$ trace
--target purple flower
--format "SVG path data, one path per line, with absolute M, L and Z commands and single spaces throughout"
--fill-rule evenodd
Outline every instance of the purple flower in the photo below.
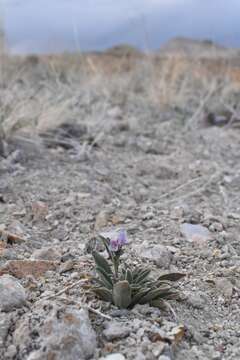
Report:
M 116 238 L 114 238 L 110 239 L 110 245 L 109 247 L 110 251 L 115 252 L 116 252 L 122 248 L 122 247 L 128 243 L 127 234 L 125 229 L 121 229 L 118 234 Z
M 117 252 L 119 249 L 119 245 L 117 239 L 111 239 L 110 241 L 110 245 L 109 247 L 110 251 L 115 252 Z
M 119 232 L 117 239 L 118 239 L 118 242 L 120 246 L 124 246 L 124 245 L 128 244 L 127 233 L 125 229 L 121 229 Z

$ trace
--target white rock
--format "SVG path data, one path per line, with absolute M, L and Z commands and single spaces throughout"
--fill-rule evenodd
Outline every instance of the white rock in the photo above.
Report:
M 127 327 L 118 322 L 114 322 L 114 321 L 107 324 L 107 327 L 103 332 L 104 337 L 109 341 L 110 341 L 127 337 L 129 335 L 130 331 L 131 330 Z
M 195 224 L 185 223 L 180 226 L 180 228 L 181 234 L 185 237 L 187 241 L 194 243 L 203 244 L 207 243 L 207 241 L 211 238 L 211 234 L 207 228 L 199 224 Z
M 54 311 L 53 315 L 46 321 L 42 335 L 42 348 L 45 355 L 50 358 L 54 353 L 54 357 L 58 360 L 79 360 L 79 359 L 83 360 L 92 358 L 97 346 L 96 335 L 91 325 L 87 311 L 83 309 L 79 310 L 72 308 L 67 308 L 61 313 L 56 314 Z M 31 356 L 38 358 L 39 352 Z
M 164 355 L 160 355 L 158 359 L 159 360 L 171 360 L 168 356 Z
M 22 286 L 18 281 L 18 280 L 13 277 L 9 275 L 4 275 L 0 277 L 0 310 L 6 312 L 11 311 L 16 308 L 22 307 L 25 303 L 27 298 L 25 290 Z
M 125 358 L 122 354 L 118 353 L 115 353 L 111 354 L 103 358 L 103 360 L 125 360 Z
M 153 246 L 149 245 L 145 245 L 140 248 L 139 254 L 140 253 L 140 258 L 152 261 L 158 266 L 167 269 L 169 266 L 171 262 L 173 257 L 171 253 L 168 249 L 167 247 L 160 245 L 155 245 Z

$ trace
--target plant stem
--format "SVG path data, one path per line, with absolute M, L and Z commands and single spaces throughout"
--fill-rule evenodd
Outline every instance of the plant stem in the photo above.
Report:
M 113 261 L 115 276 L 116 280 L 118 280 L 118 276 L 119 262 L 119 258 L 116 256 L 114 256 Z

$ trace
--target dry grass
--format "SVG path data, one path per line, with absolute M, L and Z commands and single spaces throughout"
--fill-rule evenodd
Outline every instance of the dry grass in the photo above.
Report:
M 185 111 L 193 125 L 203 107 L 219 108 L 221 102 L 233 106 L 240 87 L 240 67 L 231 64 L 231 59 L 223 60 L 213 56 L 208 59 L 196 58 L 194 60 L 184 55 L 151 54 L 145 55 L 134 51 L 122 52 L 111 51 L 104 54 L 73 55 L 69 54 L 58 56 L 39 56 L 17 57 L 1 56 L 1 96 L 0 119 L 6 138 L 21 129 L 35 134 L 56 126 L 64 121 L 79 119 L 83 115 L 82 108 L 87 116 L 95 112 L 96 116 L 96 123 L 101 127 L 108 107 L 117 105 L 123 108 L 127 103 L 136 101 L 151 104 L 161 110 L 169 107 L 173 107 Z

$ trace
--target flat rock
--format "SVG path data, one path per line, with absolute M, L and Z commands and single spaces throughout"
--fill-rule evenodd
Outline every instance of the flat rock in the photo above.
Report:
M 87 310 L 83 309 L 79 310 L 72 308 L 61 311 L 54 311 L 46 321 L 41 334 L 42 339 L 41 344 L 42 344 L 41 349 L 32 353 L 27 360 L 43 360 L 47 359 L 64 360 L 83 360 L 92 358 L 95 352 L 97 346 L 96 335 L 91 325 Z
M 169 357 L 165 355 L 160 355 L 158 359 L 159 360 L 171 360 L 170 357 Z
M 208 240 L 211 238 L 211 234 L 207 228 L 199 224 L 183 223 L 180 227 L 181 234 L 186 238 L 186 240 L 192 243 L 198 244 L 202 245 L 207 244 Z
M 130 333 L 130 329 L 119 322 L 111 322 L 109 323 L 108 323 L 106 328 L 103 332 L 103 334 L 106 339 L 106 340 L 111 341 L 118 339 L 126 338 Z
M 124 360 L 126 359 L 125 356 L 121 355 L 123 354 L 117 353 L 112 353 L 114 354 L 107 355 L 107 356 L 102 359 L 105 360 Z
M 9 275 L 4 275 L 0 277 L 0 310 L 6 312 L 14 310 L 15 308 L 19 308 L 23 306 L 24 306 L 27 297 L 26 294 L 25 290 L 19 282 L 13 277 Z
M 161 245 L 153 245 L 155 246 L 147 245 L 142 245 L 139 252 L 141 258 L 144 259 L 152 261 L 159 267 L 167 269 L 171 263 L 173 256 L 172 254 L 165 246 Z
M 61 256 L 60 252 L 56 249 L 52 247 L 43 247 L 45 248 L 35 250 L 31 257 L 31 259 L 36 260 L 41 260 L 56 261 L 60 260 Z
M 38 278 L 42 276 L 46 272 L 50 270 L 55 270 L 56 268 L 56 263 L 52 261 L 42 260 L 9 260 L 5 265 L 0 268 L 0 276 L 4 274 L 9 274 L 14 276 L 18 278 L 24 278 L 30 275 L 35 276 L 33 277 Z

